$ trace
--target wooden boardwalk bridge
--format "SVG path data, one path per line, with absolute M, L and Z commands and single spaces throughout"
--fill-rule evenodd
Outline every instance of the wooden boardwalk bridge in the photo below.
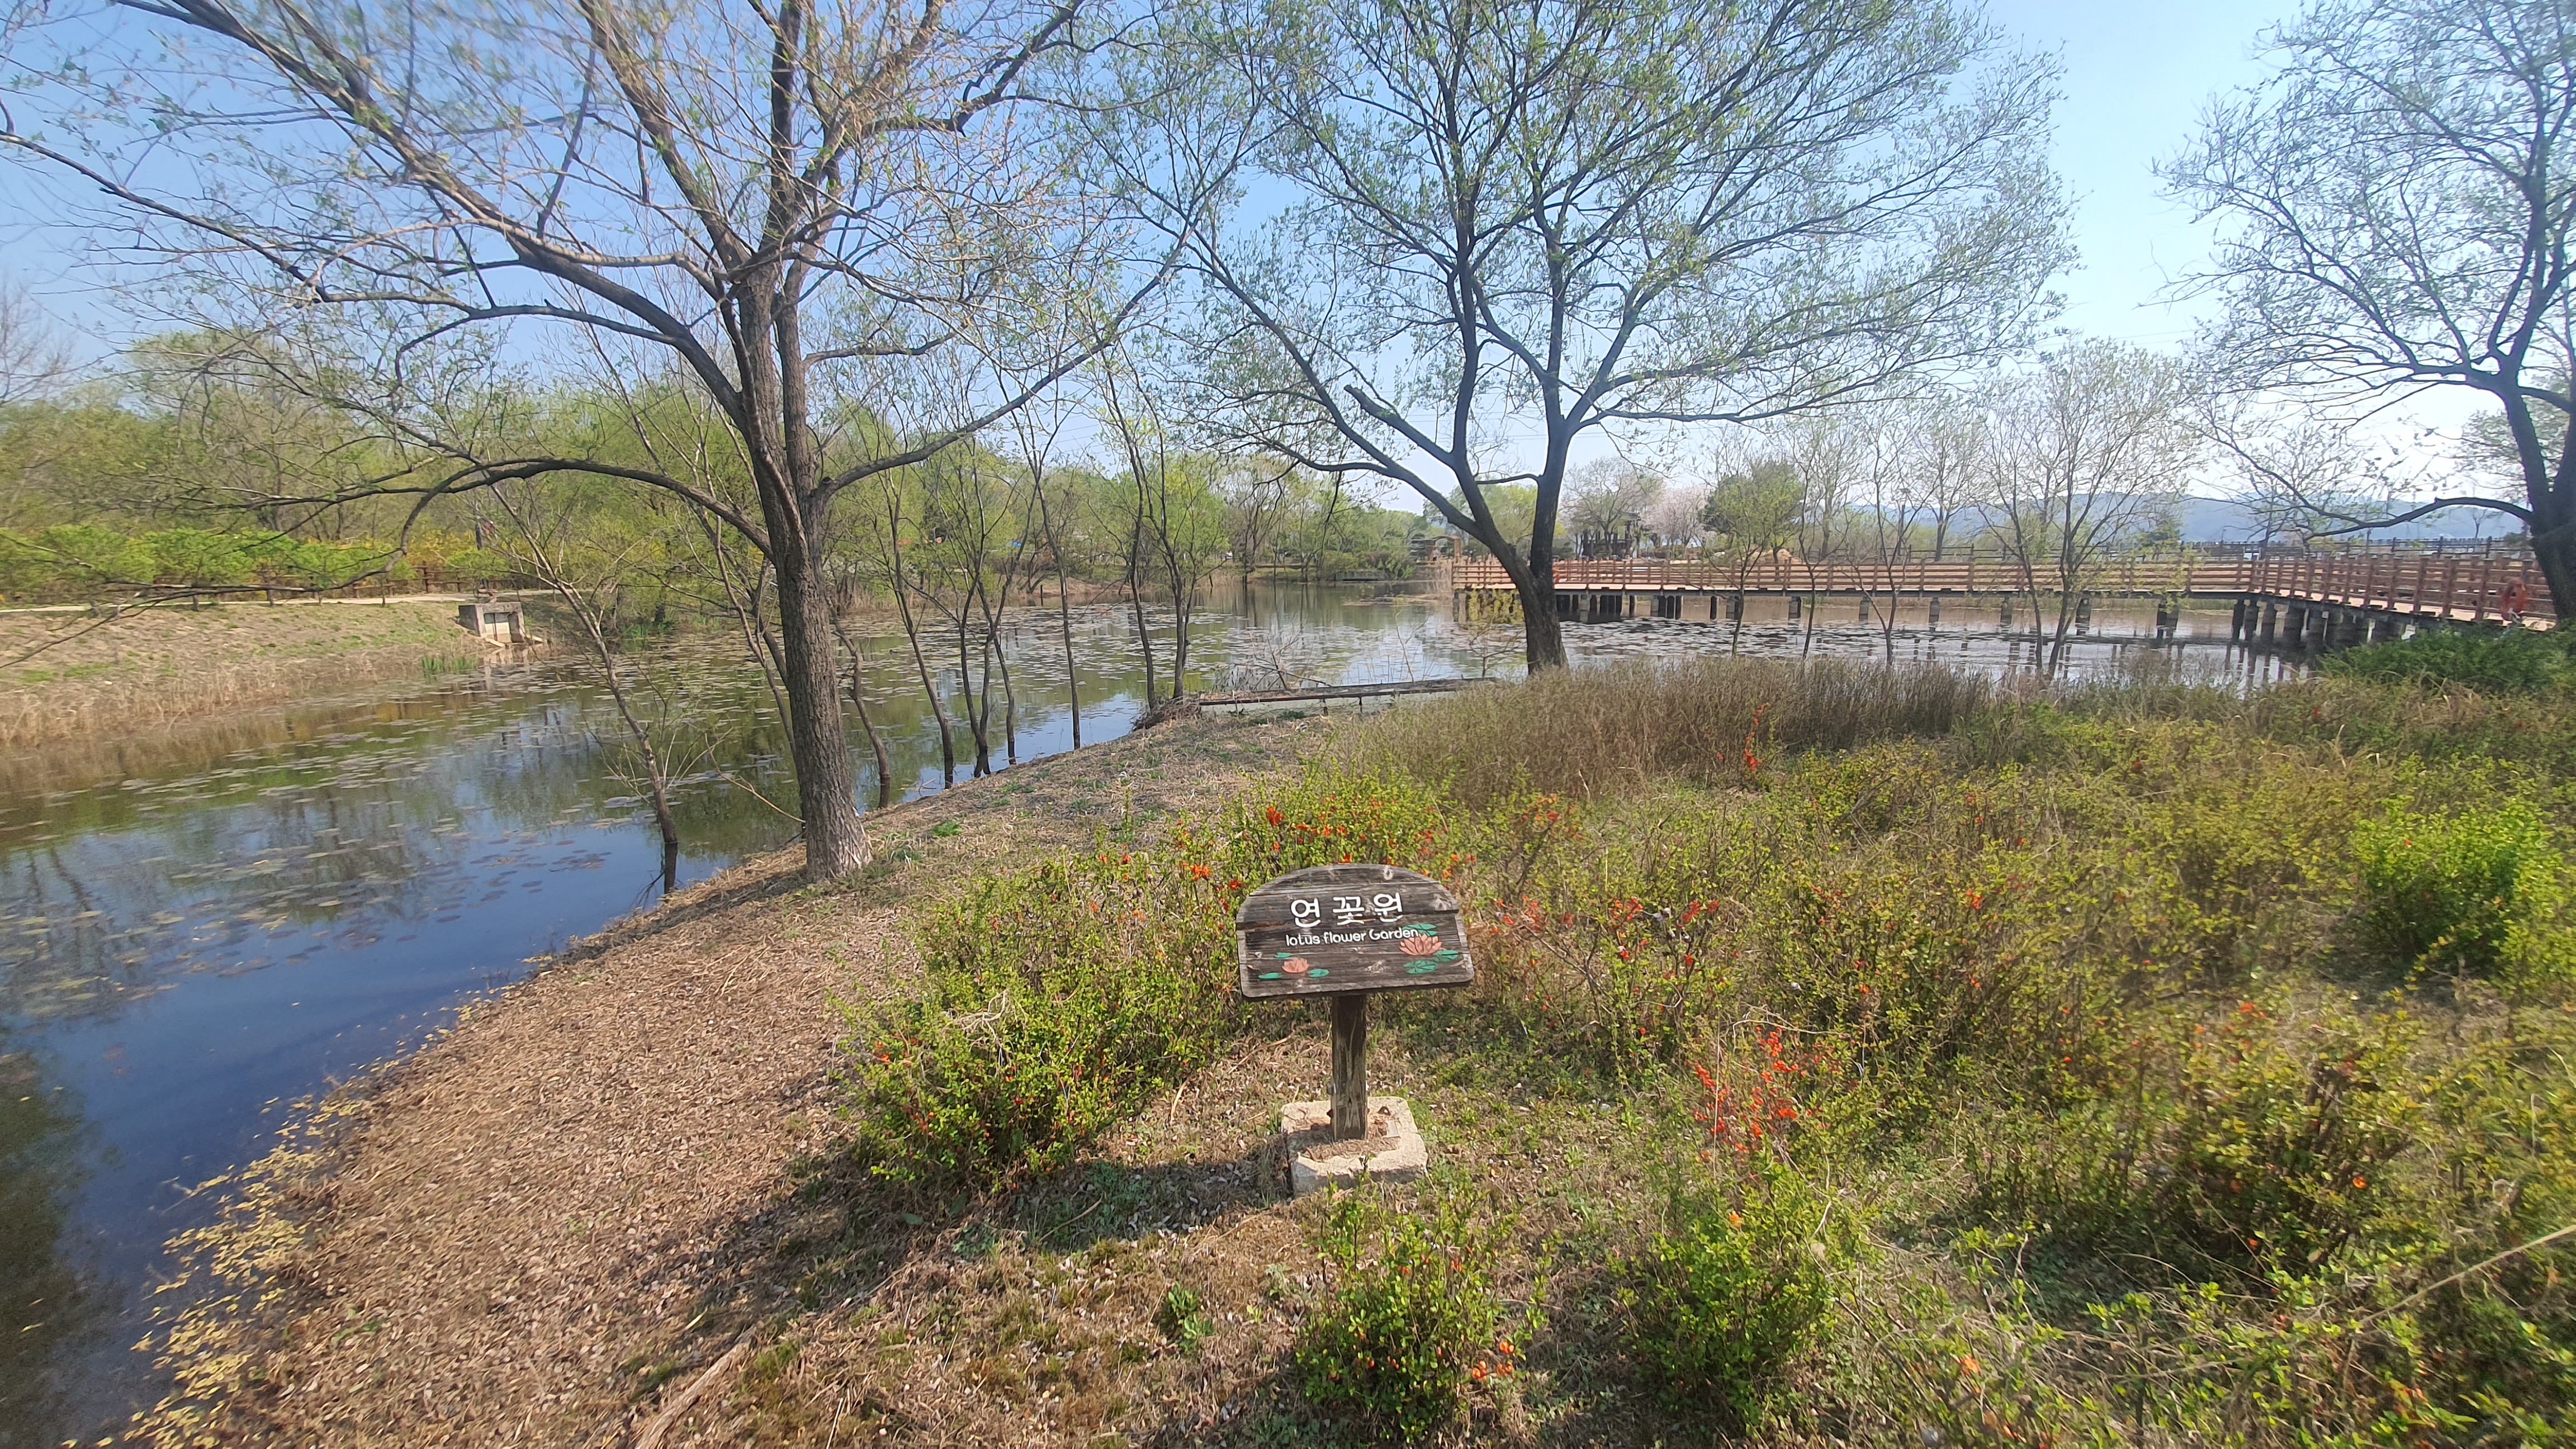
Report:
M 2532 554 L 2518 545 L 2381 547 L 2347 552 L 2254 552 L 2222 556 L 2128 556 L 2108 560 L 2086 584 L 2084 597 L 2150 597 L 2159 603 L 2160 632 L 2169 632 L 2183 600 L 2231 600 L 2235 638 L 2320 648 L 2395 636 L 2410 623 L 2552 628 L 2558 611 Z M 2033 592 L 2028 574 L 2004 557 L 1971 553 L 1939 560 L 1809 563 L 1782 553 L 1745 565 L 1695 560 L 1564 561 L 1555 566 L 1556 603 L 1560 619 L 1592 622 L 1633 617 L 1727 619 L 1747 597 L 1787 597 L 1795 619 L 1804 601 L 1829 595 L 1891 600 L 1928 599 L 1936 622 L 1941 600 L 2025 597 Z M 1452 595 L 1470 607 L 1513 594 L 1506 572 L 1491 560 L 1460 559 L 1450 571 Z M 2054 595 L 2055 581 L 2043 574 L 2036 593 Z

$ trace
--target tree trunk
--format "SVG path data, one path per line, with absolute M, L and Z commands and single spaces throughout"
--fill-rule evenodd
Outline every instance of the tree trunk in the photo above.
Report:
M 1039 500 L 1047 547 L 1054 562 L 1059 584 L 1059 619 L 1061 640 L 1067 664 L 1067 687 L 1071 708 L 1072 748 L 1081 748 L 1079 686 L 1075 653 L 1070 631 L 1069 591 L 1063 557 L 1052 524 L 1051 512 L 1041 483 L 1039 490 Z
M 1153 644 L 1142 607 L 1141 584 L 1136 549 L 1141 546 L 1141 538 L 1132 539 L 1128 575 L 1133 621 L 1146 669 L 1147 711 L 1151 712 L 1158 704 L 1156 658 Z
M 1524 615 L 1525 656 L 1528 672 L 1534 675 L 1546 669 L 1565 667 L 1567 661 L 1554 599 L 1552 568 L 1530 570 L 1527 577 L 1515 577 L 1513 581 Z
M 959 691 L 965 695 L 965 717 L 975 749 L 971 778 L 980 778 L 991 773 L 991 752 L 989 746 L 990 671 L 988 662 L 980 691 L 968 664 L 968 630 L 962 604 L 957 640 Z M 986 655 L 989 661 L 989 641 Z
M 781 558 L 775 571 L 780 609 L 784 683 L 791 708 L 788 723 L 791 757 L 796 769 L 807 858 L 806 875 L 811 882 L 829 881 L 866 866 L 869 847 L 856 798 L 854 773 L 837 688 L 827 583 L 820 575 L 818 551 L 809 540 L 798 540 L 790 558 Z
M 2553 627 L 2560 630 L 2576 628 L 2576 505 L 2565 505 L 2541 511 L 2531 534 L 2536 562 L 2549 589 L 2558 624 Z
M 882 737 L 869 714 L 864 700 L 861 656 L 855 641 L 841 630 L 842 643 L 851 660 L 849 696 L 870 745 L 878 776 L 875 808 L 882 811 L 894 804 L 894 788 L 889 754 Z
M 928 671 L 920 645 L 917 621 L 910 609 L 901 551 L 901 518 L 899 509 L 889 493 L 890 553 L 893 571 L 893 591 L 919 680 L 938 728 L 943 770 L 943 787 L 954 786 L 955 750 L 952 732 L 940 696 Z
M 1008 663 L 1006 648 L 996 646 L 994 652 L 1000 671 L 1004 692 L 1006 757 L 1009 765 L 1014 767 L 1018 764 L 1016 744 L 1016 698 Z

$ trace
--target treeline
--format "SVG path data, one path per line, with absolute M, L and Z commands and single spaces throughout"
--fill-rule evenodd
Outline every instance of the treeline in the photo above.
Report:
M 449 586 L 541 581 L 525 519 L 542 515 L 554 526 L 543 551 L 585 575 L 609 565 L 656 625 L 693 612 L 727 615 L 724 573 L 744 545 L 708 535 L 722 514 L 659 494 L 585 485 L 571 470 L 522 480 L 507 503 L 479 492 L 442 493 L 439 467 L 360 417 L 248 378 L 216 339 L 168 338 L 134 350 L 107 376 L 0 406 L 0 599 L 13 603 L 101 601 L 250 589 L 316 591 L 375 581 Z M 1080 458 L 1031 473 L 989 448 L 968 446 L 890 482 L 897 513 L 930 531 L 914 543 L 920 568 L 1012 573 L 1027 587 L 1043 578 L 1097 596 L 1149 581 L 1163 594 L 1174 566 L 1194 585 L 1222 572 L 1312 579 L 1409 573 L 1433 529 L 1417 514 L 1380 507 L 1315 474 L 1192 451 L 1121 466 Z M 587 458 L 623 450 L 646 462 L 678 445 L 694 451 L 711 498 L 747 501 L 749 480 L 708 447 L 707 418 L 675 389 L 659 399 L 568 390 L 487 399 L 493 411 L 517 420 L 522 442 Z M 847 499 L 834 538 L 842 609 L 897 608 L 893 539 L 874 524 L 886 498 Z M 972 547 L 1022 555 L 1019 568 L 959 559 L 967 537 Z M 1139 553 L 1160 556 L 1160 569 L 1142 569 Z M 1140 493 L 1137 465 L 1156 475 Z

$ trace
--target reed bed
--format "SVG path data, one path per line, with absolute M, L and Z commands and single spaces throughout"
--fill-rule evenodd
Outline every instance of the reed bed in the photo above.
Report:
M 444 604 L 404 603 L 219 608 L 200 611 L 153 610 L 89 627 L 77 616 L 34 614 L 0 620 L 0 657 L 20 660 L 0 673 L 0 748 L 16 751 L 125 736 L 186 720 L 305 699 L 384 679 L 468 668 L 480 662 L 488 647 L 456 627 Z
M 1937 667 L 1892 668 L 1835 659 L 1805 662 L 1714 658 L 1674 663 L 1626 662 L 1602 668 L 1550 672 L 1519 687 L 1469 692 L 1385 716 L 1368 734 L 1366 749 L 1419 778 L 1441 780 L 1463 800 L 1478 804 L 1530 785 L 1590 800 L 1651 778 L 1678 778 L 1707 785 L 1739 778 L 1773 756 L 1844 749 L 1885 740 L 1946 735 L 1996 706 L 2004 692 L 1988 677 Z

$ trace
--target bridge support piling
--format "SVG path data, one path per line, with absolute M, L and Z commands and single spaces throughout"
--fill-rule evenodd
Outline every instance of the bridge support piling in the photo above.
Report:
M 1803 596 L 1793 593 L 1789 598 L 1788 618 L 1792 622 L 1798 621 L 1802 617 Z
M 2093 599 L 2089 594 L 2079 597 L 2074 620 L 2074 627 L 2078 633 L 2088 632 L 2092 621 Z
M 2279 612 L 2278 602 L 2266 601 L 2262 606 L 2260 629 L 2260 639 L 2268 644 L 2275 638 Z
M 1940 595 L 1934 594 L 1928 600 L 1928 623 L 1930 627 L 1937 628 L 1941 619 L 1942 601 Z

